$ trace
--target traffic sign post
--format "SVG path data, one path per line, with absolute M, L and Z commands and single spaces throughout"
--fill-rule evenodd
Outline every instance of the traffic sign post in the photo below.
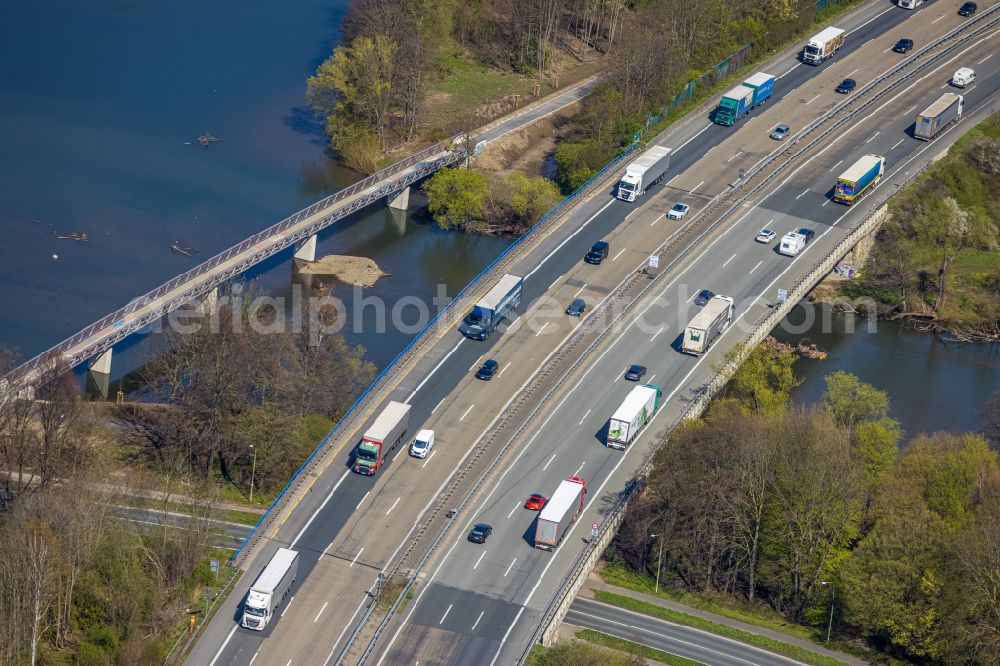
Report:
M 591 536 L 592 540 L 592 541 L 596 539 L 598 535 L 598 525 L 599 524 L 596 523 L 592 524 Z
M 781 303 L 785 302 L 788 298 L 788 291 L 785 289 L 778 289 L 777 296 L 777 303 Z

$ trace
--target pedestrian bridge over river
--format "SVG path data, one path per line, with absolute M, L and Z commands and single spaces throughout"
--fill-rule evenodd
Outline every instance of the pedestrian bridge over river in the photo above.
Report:
M 46 371 L 66 365 L 73 367 L 88 361 L 91 372 L 107 377 L 111 372 L 112 347 L 132 334 L 181 306 L 202 299 L 213 299 L 220 285 L 275 254 L 293 247 L 295 258 L 314 260 L 317 233 L 360 209 L 382 200 L 392 207 L 406 209 L 410 187 L 438 170 L 465 159 L 470 149 L 477 154 L 487 144 L 577 102 L 596 87 L 599 77 L 592 77 L 570 88 L 541 100 L 478 130 L 467 137 L 461 135 L 434 145 L 383 169 L 256 234 L 130 302 L 18 367 L 7 378 L 25 386 L 33 385 Z

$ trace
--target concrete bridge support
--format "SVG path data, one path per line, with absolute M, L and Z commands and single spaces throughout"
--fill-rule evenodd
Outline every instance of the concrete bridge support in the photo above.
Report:
M 91 360 L 89 364 L 89 378 L 94 386 L 103 398 L 107 398 L 109 389 L 112 358 L 113 354 L 112 348 L 109 348 Z
M 407 187 L 394 196 L 387 197 L 387 204 L 389 208 L 407 211 L 409 201 L 410 187 Z
M 406 232 L 407 214 L 406 209 L 386 208 L 386 229 L 394 232 L 400 236 L 404 236 Z
M 297 259 L 311 262 L 315 261 L 317 238 L 315 234 L 307 239 L 299 243 L 296 247 L 294 258 Z

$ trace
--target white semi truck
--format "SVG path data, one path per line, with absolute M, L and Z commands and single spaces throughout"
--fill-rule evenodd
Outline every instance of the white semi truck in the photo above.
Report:
M 279 548 L 251 587 L 244 603 L 241 625 L 246 628 L 262 631 L 273 617 L 275 610 L 287 594 L 291 585 L 296 578 L 298 570 L 298 552 L 284 548 Z
M 715 295 L 708 302 L 695 316 L 685 328 L 682 345 L 682 352 L 695 355 L 699 355 L 707 351 L 715 339 L 731 322 L 734 315 L 734 299 L 727 296 Z
M 649 421 L 658 409 L 662 392 L 658 386 L 649 384 L 634 387 L 619 407 L 610 418 L 606 442 L 609 447 L 623 450 L 634 440 L 638 433 Z
M 830 26 L 809 39 L 803 50 L 803 61 L 808 64 L 819 65 L 828 58 L 833 56 L 844 44 L 845 30 Z
M 653 146 L 648 149 L 627 167 L 625 175 L 621 179 L 617 188 L 617 197 L 622 200 L 633 202 L 654 184 L 661 180 L 669 167 L 669 156 L 672 149 L 662 146 Z
M 571 477 L 562 481 L 556 491 L 548 501 L 540 513 L 536 524 L 535 547 L 544 550 L 554 550 L 558 545 L 583 508 L 586 491 L 585 481 L 579 477 Z

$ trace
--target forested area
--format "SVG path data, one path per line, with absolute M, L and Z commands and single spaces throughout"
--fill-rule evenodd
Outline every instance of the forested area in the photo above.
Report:
M 934 164 L 912 184 L 901 191 L 890 202 L 890 215 L 880 228 L 873 250 L 860 279 L 846 288 L 849 295 L 874 297 L 880 304 L 881 315 L 908 318 L 919 327 L 965 340 L 1000 340 L 1000 112 L 972 130 L 951 148 L 947 156 Z
M 232 551 L 214 548 L 216 529 L 211 519 L 232 520 L 219 509 L 219 498 L 254 495 L 258 503 L 279 490 L 375 373 L 361 349 L 348 346 L 340 336 L 326 333 L 331 316 L 302 317 L 297 331 L 280 323 L 273 307 L 249 307 L 250 296 L 222 305 L 213 317 L 174 317 L 186 332 L 163 332 L 161 354 L 138 373 L 142 392 L 115 406 L 85 401 L 69 368 L 55 368 L 36 384 L 34 394 L 13 392 L 7 384 L 0 385 L 0 539 L 5 553 L 0 560 L 0 606 L 5 614 L 0 630 L 0 664 L 160 665 L 177 636 L 187 608 L 203 602 L 205 589 L 217 590 L 222 580 L 209 571 L 209 558 L 225 561 Z M 181 515 L 179 529 L 122 521 L 121 507 L 137 507 Z M 17 353 L 0 349 L 0 377 L 17 366 Z
M 1000 650 L 1000 477 L 996 448 L 1000 443 L 1000 391 L 986 407 L 984 433 L 916 435 L 899 451 L 904 436 L 898 423 L 889 417 L 889 396 L 842 371 L 829 375 L 821 404 L 811 408 L 791 407 L 786 400 L 795 380 L 789 372 L 792 357 L 761 345 L 703 418 L 683 423 L 656 453 L 655 466 L 639 500 L 633 503 L 608 557 L 652 577 L 659 566 L 660 535 L 664 535 L 661 576 L 666 585 L 724 598 L 750 609 L 764 605 L 796 623 L 825 626 L 832 603 L 834 634 L 915 662 L 946 664 L 992 664 Z

